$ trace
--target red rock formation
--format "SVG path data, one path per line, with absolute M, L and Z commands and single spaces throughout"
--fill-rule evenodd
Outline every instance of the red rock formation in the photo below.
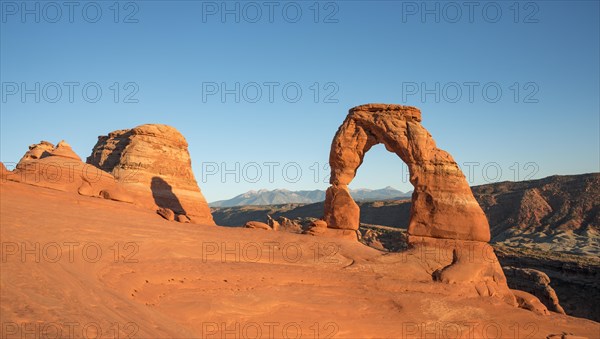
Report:
M 550 284 L 550 279 L 547 274 L 538 270 L 513 267 L 502 267 L 509 281 L 509 285 L 511 288 L 521 290 L 532 294 L 538 298 L 549 310 L 557 313 L 566 314 L 559 302 L 558 296 Z
M 432 277 L 434 281 L 460 286 L 467 294 L 484 297 L 496 297 L 513 306 L 517 306 L 514 295 L 508 287 L 506 278 L 492 247 L 486 242 L 462 240 L 442 239 L 438 238 L 415 236 L 409 236 L 410 248 L 407 255 L 420 254 L 427 266 L 433 268 Z
M 159 209 L 158 207 L 157 214 L 158 214 L 168 221 L 174 221 L 176 217 L 174 212 L 168 208 L 160 207 Z
M 347 185 L 351 182 L 363 161 L 365 153 L 378 143 L 383 143 L 388 151 L 395 153 L 407 164 L 410 174 L 410 181 L 414 187 L 408 232 L 412 251 L 419 251 L 423 249 L 440 254 L 443 259 L 427 263 L 436 270 L 431 274 L 434 280 L 449 284 L 461 284 L 475 295 L 499 297 L 510 304 L 516 305 L 515 297 L 508 287 L 505 277 L 491 246 L 487 243 L 490 239 L 490 229 L 485 215 L 473 195 L 464 175 L 450 154 L 438 148 L 432 137 L 421 124 L 421 112 L 416 108 L 407 106 L 378 104 L 369 104 L 352 108 L 333 139 L 330 152 L 331 184 L 326 195 L 324 218 L 329 230 L 358 230 L 360 210 L 350 195 Z
M 512 292 L 515 296 L 519 307 L 529 310 L 539 315 L 550 315 L 550 313 L 547 309 L 546 306 L 541 303 L 538 298 L 531 294 L 523 291 L 517 290 L 512 290 Z
M 243 226 L 246 228 L 258 229 L 269 230 L 274 230 L 267 224 L 262 222 L 254 221 L 249 221 Z
M 365 153 L 373 146 L 382 142 L 388 151 L 395 153 L 406 163 L 410 172 L 410 180 L 414 187 L 410 222 L 408 232 L 412 235 L 438 238 L 489 241 L 490 237 L 489 226 L 485 215 L 474 198 L 464 175 L 450 154 L 436 147 L 435 141 L 421 123 L 421 114 L 418 109 L 409 106 L 378 104 L 366 104 L 351 109 L 346 119 L 337 132 L 332 143 L 329 162 L 331 167 L 331 186 L 327 192 L 325 212 L 325 220 L 330 228 L 345 229 L 358 229 L 358 208 L 349 195 L 347 187 L 354 177 L 358 168 L 362 163 Z
M 5 179 L 6 175 L 10 174 L 10 171 L 5 167 L 4 163 L 0 162 L 0 175 L 3 182 Z
M 56 147 L 47 141 L 43 141 L 38 144 L 30 145 L 29 149 L 21 159 L 13 171 L 3 173 L 3 179 L 64 191 L 77 193 L 81 195 L 96 197 L 125 202 L 133 202 L 134 198 L 121 186 L 115 180 L 113 176 L 93 166 L 83 163 L 80 158 L 65 141 L 60 141 Z
M 183 214 L 188 216 L 192 222 L 199 224 L 215 225 L 207 203 L 199 188 L 192 171 L 187 142 L 181 133 L 174 128 L 166 125 L 154 124 L 147 124 L 130 129 L 114 131 L 105 136 L 100 136 L 87 162 L 113 175 L 121 183 L 139 196 L 142 204 L 151 208 L 166 208 L 171 210 L 176 214 Z
M 325 215 L 324 220 L 330 228 L 356 230 L 359 228 L 360 209 L 351 196 L 348 187 L 345 185 L 338 185 L 334 184 L 326 190 L 325 211 Z
M 28 160 L 36 159 L 40 159 L 49 155 L 54 149 L 54 145 L 47 141 L 42 141 L 37 144 L 33 144 L 29 146 L 29 149 L 24 155 L 19 162 L 22 162 Z
M 72 149 L 70 145 L 63 140 L 62 139 L 50 153 L 51 156 L 57 156 L 65 158 L 72 159 L 79 161 L 81 161 L 81 159 Z

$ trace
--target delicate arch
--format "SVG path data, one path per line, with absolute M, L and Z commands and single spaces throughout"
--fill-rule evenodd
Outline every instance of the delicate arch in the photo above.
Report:
M 359 229 L 359 208 L 351 197 L 347 185 L 351 182 L 364 159 L 364 155 L 373 145 L 383 143 L 387 150 L 396 154 L 407 164 L 410 175 L 410 181 L 414 187 L 408 231 L 409 235 L 451 239 L 489 241 L 490 237 L 489 225 L 486 217 L 473 195 L 464 175 L 450 154 L 436 147 L 436 143 L 428 132 L 421 124 L 421 112 L 416 108 L 408 106 L 380 104 L 369 104 L 352 108 L 345 120 L 338 130 L 332 142 L 329 161 L 331 168 L 330 186 L 327 191 L 324 218 L 330 228 L 345 229 Z

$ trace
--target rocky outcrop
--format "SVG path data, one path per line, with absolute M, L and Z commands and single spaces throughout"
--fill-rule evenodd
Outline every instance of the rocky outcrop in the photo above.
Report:
M 551 311 L 563 314 L 565 313 L 554 290 L 550 285 L 550 278 L 543 272 L 532 269 L 518 268 L 509 266 L 503 268 L 510 288 L 524 291 L 534 295 Z
M 168 221 L 174 221 L 176 217 L 174 212 L 170 209 L 162 207 L 160 207 L 159 209 L 158 207 L 157 214 L 158 214 Z
M 3 182 L 5 179 L 6 175 L 10 174 L 10 171 L 5 167 L 4 163 L 0 162 L 0 175 Z
M 269 230 L 274 230 L 267 224 L 262 222 L 254 221 L 249 221 L 243 226 L 246 228 L 258 229 Z
M 489 226 L 486 217 L 472 194 L 464 175 L 450 154 L 436 147 L 435 141 L 421 123 L 421 112 L 416 108 L 407 106 L 379 104 L 369 104 L 352 108 L 344 122 L 338 130 L 332 142 L 329 161 L 331 169 L 330 187 L 327 191 L 325 206 L 325 220 L 330 228 L 347 229 L 358 229 L 359 208 L 349 195 L 347 186 L 355 176 L 357 170 L 362 163 L 365 153 L 376 144 L 383 143 L 388 151 L 395 153 L 407 164 L 410 174 L 410 181 L 414 187 L 410 220 L 408 230 L 411 235 L 439 238 L 484 241 L 490 241 Z
M 181 223 L 190 223 L 190 219 L 186 215 L 180 214 L 174 219 L 177 221 Z
M 29 146 L 29 149 L 24 155 L 19 162 L 20 163 L 28 160 L 32 160 L 39 159 L 49 156 L 51 152 L 53 152 L 54 148 L 55 148 L 53 144 L 47 141 L 42 141 L 37 144 L 33 144 Z
M 586 318 L 600 322 L 600 305 L 597 301 L 600 297 L 600 260 L 595 256 L 591 257 L 578 255 L 571 255 L 554 252 L 533 250 L 525 248 L 513 248 L 503 245 L 495 244 L 495 251 L 503 267 L 516 267 L 522 269 L 530 269 L 543 272 L 551 280 L 550 284 L 560 301 L 560 305 L 568 315 Z M 518 284 L 520 279 L 513 281 L 511 271 L 506 271 L 509 287 Z M 523 288 L 517 287 L 533 294 L 525 284 L 520 284 Z M 550 308 L 544 301 L 543 295 L 540 299 Z
M 312 235 L 319 235 L 325 233 L 327 230 L 327 223 L 323 220 L 315 220 L 311 222 L 310 222 L 307 227 L 304 233 Z M 286 217 L 282 217 L 280 218 L 284 218 Z
M 359 223 L 360 209 L 351 196 L 348 188 L 345 184 L 337 185 L 334 184 L 326 190 L 325 211 L 324 219 L 330 228 L 356 230 L 359 228 Z
M 74 152 L 69 144 L 63 140 L 61 140 L 52 151 L 50 154 L 52 156 L 56 156 L 64 158 L 73 159 L 81 162 L 81 158 Z
M 87 162 L 113 175 L 123 185 L 140 196 L 141 203 L 153 209 L 165 208 L 171 210 L 176 214 L 182 214 L 188 216 L 192 222 L 199 224 L 214 225 L 209 207 L 196 182 L 191 166 L 191 160 L 188 150 L 187 142 L 181 133 L 174 128 L 166 125 L 154 124 L 145 124 L 132 129 L 118 130 L 110 133 L 106 136 L 100 136 Z
M 550 313 L 546 307 L 546 306 L 541 303 L 538 298 L 531 294 L 523 291 L 517 290 L 512 290 L 513 295 L 514 294 L 519 307 L 525 309 L 529 310 L 539 315 L 550 315 Z
M 388 151 L 395 153 L 407 164 L 410 174 L 410 181 L 414 187 L 408 228 L 409 242 L 413 251 L 422 252 L 424 248 L 442 254 L 441 260 L 428 261 L 428 266 L 434 268 L 432 275 L 434 280 L 449 284 L 461 284 L 474 295 L 500 298 L 509 304 L 516 305 L 515 297 L 508 287 L 505 277 L 491 246 L 487 243 L 490 239 L 490 231 L 487 219 L 474 197 L 464 175 L 450 154 L 438 148 L 432 137 L 421 124 L 421 112 L 415 107 L 381 104 L 367 104 L 350 109 L 348 116 L 338 130 L 332 142 L 329 160 L 331 169 L 330 186 L 326 193 L 324 218 L 329 230 L 350 231 L 359 229 L 360 209 L 350 195 L 347 185 L 352 181 L 367 152 L 376 144 L 382 143 Z
M 56 146 L 46 141 L 42 141 L 38 144 L 31 145 L 14 170 L 4 174 L 3 179 L 64 191 L 77 193 L 81 195 L 132 203 L 135 198 L 116 182 L 113 176 L 93 166 L 83 163 L 78 155 L 74 152 L 69 144 L 64 141 L 59 142 Z
M 276 220 L 274 219 L 269 215 L 267 215 L 267 223 L 272 229 L 278 231 L 280 227 L 280 223 Z
M 487 242 L 435 238 L 429 237 L 409 236 L 408 241 L 410 246 L 406 255 L 420 255 L 427 266 L 433 269 L 432 276 L 433 280 L 452 285 L 457 285 L 466 295 L 498 298 L 511 305 L 517 306 L 515 298 L 508 286 L 506 278 L 492 247 Z

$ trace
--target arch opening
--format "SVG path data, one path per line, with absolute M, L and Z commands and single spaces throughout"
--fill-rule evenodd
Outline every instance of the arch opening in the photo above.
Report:
M 410 214 L 410 201 L 414 188 L 409 180 L 408 166 L 392 152 L 389 152 L 382 143 L 373 146 L 365 155 L 362 163 L 357 170 L 356 176 L 348 186 L 351 195 L 355 202 L 359 205 L 360 211 L 359 225 L 373 225 L 393 227 L 402 230 L 407 230 Z M 362 234 L 366 230 L 361 230 Z

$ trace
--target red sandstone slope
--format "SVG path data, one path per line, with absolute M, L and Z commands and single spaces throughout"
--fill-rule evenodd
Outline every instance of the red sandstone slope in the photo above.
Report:
M 191 227 L 158 219 L 154 212 L 131 204 L 95 198 L 12 182 L 0 183 L 0 233 L 3 245 L 0 284 L 0 320 L 3 324 L 3 337 L 20 337 L 24 325 L 35 331 L 72 330 L 79 337 L 84 329 L 91 331 L 99 329 L 107 336 L 113 336 L 116 329 L 122 338 L 133 333 L 138 337 L 204 337 L 227 330 L 242 336 L 244 331 L 260 329 L 266 338 L 271 329 L 274 337 L 281 337 L 284 330 L 291 336 L 296 329 L 302 330 L 302 338 L 313 338 L 317 330 L 320 338 L 419 337 L 433 330 L 440 336 L 453 330 L 452 337 L 481 336 L 484 329 L 499 330 L 503 338 L 523 337 L 527 334 L 539 337 L 566 332 L 593 338 L 600 332 L 600 323 L 556 314 L 541 317 L 529 311 L 512 307 L 498 300 L 473 296 L 459 284 L 449 285 L 431 281 L 431 272 L 449 259 L 421 253 L 385 254 L 356 242 L 258 230 L 217 227 Z

